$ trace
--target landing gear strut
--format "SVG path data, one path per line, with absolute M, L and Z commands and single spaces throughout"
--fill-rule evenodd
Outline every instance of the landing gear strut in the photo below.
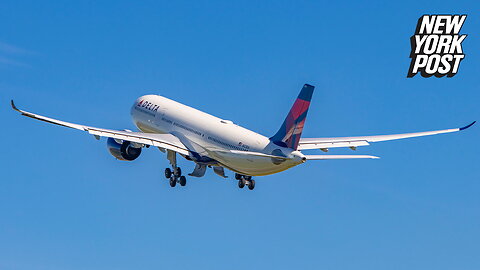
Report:
M 251 176 L 243 175 L 236 173 L 234 178 L 238 180 L 238 187 L 240 188 L 244 188 L 246 184 L 247 185 L 249 190 L 253 190 L 255 186 L 255 180 L 253 180 Z
M 167 168 L 165 170 L 165 176 L 168 180 L 169 178 L 169 183 L 171 187 L 175 187 L 178 182 L 181 186 L 185 186 L 187 181 L 186 182 L 186 177 L 182 175 L 182 171 L 180 167 L 177 167 L 176 158 L 176 153 L 173 151 L 167 150 L 167 157 L 171 164 L 173 169 Z

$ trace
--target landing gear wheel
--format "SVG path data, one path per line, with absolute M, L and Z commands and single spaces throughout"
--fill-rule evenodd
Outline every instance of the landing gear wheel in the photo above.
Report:
M 237 173 L 235 173 L 235 179 L 237 180 L 241 180 L 242 179 L 242 175 Z
M 246 176 L 245 174 L 244 178 L 245 180 L 250 181 L 252 178 L 252 176 Z
M 243 187 L 244 189 L 245 184 L 245 180 L 244 179 L 240 179 L 238 182 L 238 187 L 242 189 Z
M 248 186 L 249 190 L 253 190 L 255 187 L 255 180 L 249 180 L 249 182 Z
M 166 168 L 165 171 L 165 176 L 167 179 L 171 178 L 172 174 L 172 172 L 170 168 Z
M 171 187 L 175 187 L 177 182 L 176 179 L 177 178 L 171 177 L 169 182 Z
M 181 186 L 185 186 L 186 184 L 186 177 L 184 176 L 180 176 L 179 182 Z
M 173 173 L 176 177 L 180 177 L 182 174 L 181 169 L 180 167 L 176 167 L 175 169 L 174 167 L 174 171 Z

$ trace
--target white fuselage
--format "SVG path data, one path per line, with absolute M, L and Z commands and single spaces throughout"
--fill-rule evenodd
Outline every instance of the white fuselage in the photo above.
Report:
M 273 174 L 303 163 L 306 158 L 298 151 L 273 144 L 269 138 L 237 125 L 230 121 L 221 119 L 164 97 L 156 95 L 147 95 L 138 98 L 132 107 L 131 114 L 134 123 L 140 131 L 151 133 L 166 133 L 171 134 L 179 138 L 192 154 L 188 157 L 197 162 L 217 166 L 222 166 L 239 173 L 254 176 Z M 268 155 L 283 156 L 290 159 L 278 160 L 268 157 L 245 155 L 245 151 L 263 153 Z

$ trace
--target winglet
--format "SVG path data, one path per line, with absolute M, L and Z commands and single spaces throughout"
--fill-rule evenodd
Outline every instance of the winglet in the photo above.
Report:
M 459 128 L 460 131 L 464 130 L 470 127 L 476 123 L 476 121 L 473 121 L 473 122 L 466 126 Z
M 15 106 L 17 105 L 15 105 L 13 100 L 11 100 L 11 105 L 12 109 L 17 110 L 15 111 L 22 112 Z

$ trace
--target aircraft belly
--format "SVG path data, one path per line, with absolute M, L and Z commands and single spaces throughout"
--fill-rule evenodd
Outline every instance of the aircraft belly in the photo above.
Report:
M 249 158 L 234 156 L 236 155 L 220 155 L 216 154 L 216 159 L 220 161 L 223 165 L 233 171 L 243 174 L 254 176 L 259 176 L 272 174 L 280 172 L 292 167 L 293 167 L 299 164 L 290 161 L 286 161 L 279 164 L 274 164 L 271 158 L 261 157 L 247 157 Z

